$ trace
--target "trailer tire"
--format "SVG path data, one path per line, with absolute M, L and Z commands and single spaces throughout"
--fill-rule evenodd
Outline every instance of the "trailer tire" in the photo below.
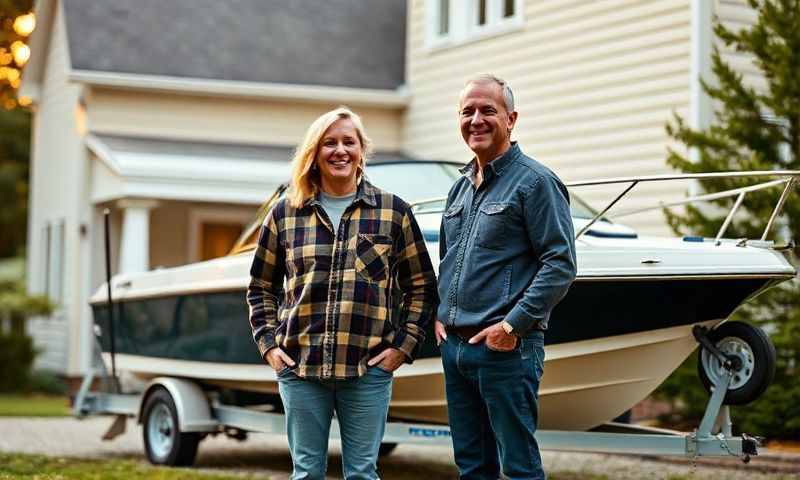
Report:
M 762 329 L 743 322 L 734 321 L 724 323 L 707 334 L 708 338 L 723 353 L 733 355 L 737 358 L 740 365 L 733 375 L 724 399 L 725 405 L 742 405 L 750 403 L 762 395 L 774 378 L 776 367 L 776 352 L 773 343 Z M 712 392 L 712 387 L 724 372 L 724 367 L 712 354 L 701 346 L 698 363 L 698 371 L 702 384 L 708 392 Z
M 398 444 L 396 443 L 381 443 L 379 449 L 379 457 L 384 457 L 390 455 L 396 448 Z
M 189 466 L 193 464 L 196 456 L 201 434 L 194 432 L 181 432 L 177 410 L 173 399 L 169 392 L 163 387 L 157 387 L 147 398 L 143 411 L 143 437 L 147 459 L 153 464 L 173 466 Z

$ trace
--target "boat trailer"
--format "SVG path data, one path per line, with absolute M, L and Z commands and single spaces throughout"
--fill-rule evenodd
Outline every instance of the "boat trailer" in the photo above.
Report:
M 249 432 L 286 435 L 285 417 L 271 404 L 273 411 L 223 403 L 215 392 L 205 392 L 196 381 L 175 377 L 154 378 L 141 393 L 121 394 L 114 363 L 113 319 L 111 325 L 111 375 L 106 368 L 99 344 L 95 346 L 95 366 L 85 376 L 74 403 L 74 413 L 79 419 L 91 415 L 110 415 L 116 418 L 103 438 L 109 441 L 124 432 L 128 418 L 134 418 L 142 425 L 146 454 L 150 463 L 172 465 L 191 465 L 194 461 L 199 441 L 208 434 L 224 434 L 241 439 Z M 540 430 L 535 434 L 541 448 L 545 450 L 687 457 L 713 456 L 739 457 L 746 463 L 756 454 L 761 439 L 745 434 L 733 436 L 729 404 L 745 404 L 761 393 L 771 379 L 769 368 L 774 372 L 774 349 L 765 335 L 749 327 L 738 333 L 737 345 L 760 344 L 767 367 L 758 375 L 741 375 L 743 362 L 725 343 L 715 343 L 703 328 L 696 327 L 694 334 L 701 348 L 702 378 L 711 395 L 699 426 L 692 432 L 682 432 L 609 422 L 591 431 L 564 431 Z M 639 182 L 751 176 L 781 176 L 785 178 L 753 186 L 699 196 L 646 209 L 661 208 L 737 195 L 737 200 L 715 239 L 719 243 L 746 193 L 783 184 L 784 189 L 759 242 L 764 242 L 788 194 L 800 176 L 796 171 L 740 172 L 642 177 L 585 182 L 573 182 L 570 186 L 629 183 L 628 187 L 576 234 L 578 238 Z M 443 425 L 395 421 L 389 419 L 380 451 L 388 454 L 397 443 L 451 446 L 450 429 Z M 111 292 L 108 215 L 106 211 L 106 265 L 109 305 L 113 313 Z M 339 438 L 338 424 L 334 418 L 331 428 L 331 438 Z M 91 391 L 91 387 L 99 378 L 103 391 Z M 733 395 L 734 390 L 744 390 L 747 394 Z
M 79 418 L 98 415 L 108 415 L 116 417 L 103 439 L 110 440 L 125 432 L 127 419 L 132 418 L 142 425 L 146 454 L 151 464 L 190 465 L 194 462 L 198 442 L 206 435 L 223 433 L 242 440 L 249 432 L 286 435 L 285 420 L 283 413 L 222 403 L 214 392 L 205 392 L 195 381 L 173 377 L 154 378 L 142 393 L 126 394 L 89 390 L 96 379 L 104 380 L 104 385 L 116 388 L 104 366 L 87 374 L 75 399 L 74 414 Z M 759 438 L 746 435 L 733 436 L 729 406 L 724 404 L 724 397 L 733 376 L 732 370 L 717 378 L 700 425 L 692 433 L 617 423 L 607 423 L 592 431 L 570 431 L 538 430 L 536 436 L 542 450 L 668 456 L 692 458 L 703 456 L 740 457 L 746 464 L 752 455 L 758 455 Z M 404 422 L 391 420 L 387 423 L 381 452 L 389 452 L 398 444 L 409 444 L 451 446 L 450 429 L 444 425 Z M 338 424 L 334 418 L 331 429 L 331 438 L 339 438 Z M 164 405 L 153 408 L 152 404 L 163 400 Z

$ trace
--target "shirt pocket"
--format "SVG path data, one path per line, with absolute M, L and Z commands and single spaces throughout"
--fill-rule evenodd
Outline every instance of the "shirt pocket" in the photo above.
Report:
M 365 279 L 371 282 L 383 282 L 387 280 L 388 276 L 389 257 L 392 246 L 392 240 L 390 236 L 380 235 L 359 234 L 357 239 L 356 246 L 355 268 L 358 274 Z
M 510 240 L 507 236 L 509 231 L 508 224 L 511 210 L 509 202 L 490 202 L 481 206 L 477 227 L 476 244 L 481 247 L 489 249 L 499 250 Z
M 449 249 L 458 242 L 461 233 L 463 216 L 463 203 L 461 203 L 450 207 L 444 214 L 443 218 L 446 246 Z

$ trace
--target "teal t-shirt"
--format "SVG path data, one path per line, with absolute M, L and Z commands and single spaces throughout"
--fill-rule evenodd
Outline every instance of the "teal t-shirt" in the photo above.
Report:
M 340 220 L 345 210 L 353 201 L 356 195 L 355 192 L 351 194 L 339 197 L 330 195 L 320 191 L 320 201 L 323 208 L 328 215 L 332 223 L 335 232 L 338 231 Z

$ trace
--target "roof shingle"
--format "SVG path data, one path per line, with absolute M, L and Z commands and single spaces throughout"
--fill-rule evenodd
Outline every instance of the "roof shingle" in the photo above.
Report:
M 105 0 L 64 0 L 70 54 L 73 69 L 223 80 L 379 89 L 395 89 L 404 83 L 405 57 L 406 2 L 397 0 Z

